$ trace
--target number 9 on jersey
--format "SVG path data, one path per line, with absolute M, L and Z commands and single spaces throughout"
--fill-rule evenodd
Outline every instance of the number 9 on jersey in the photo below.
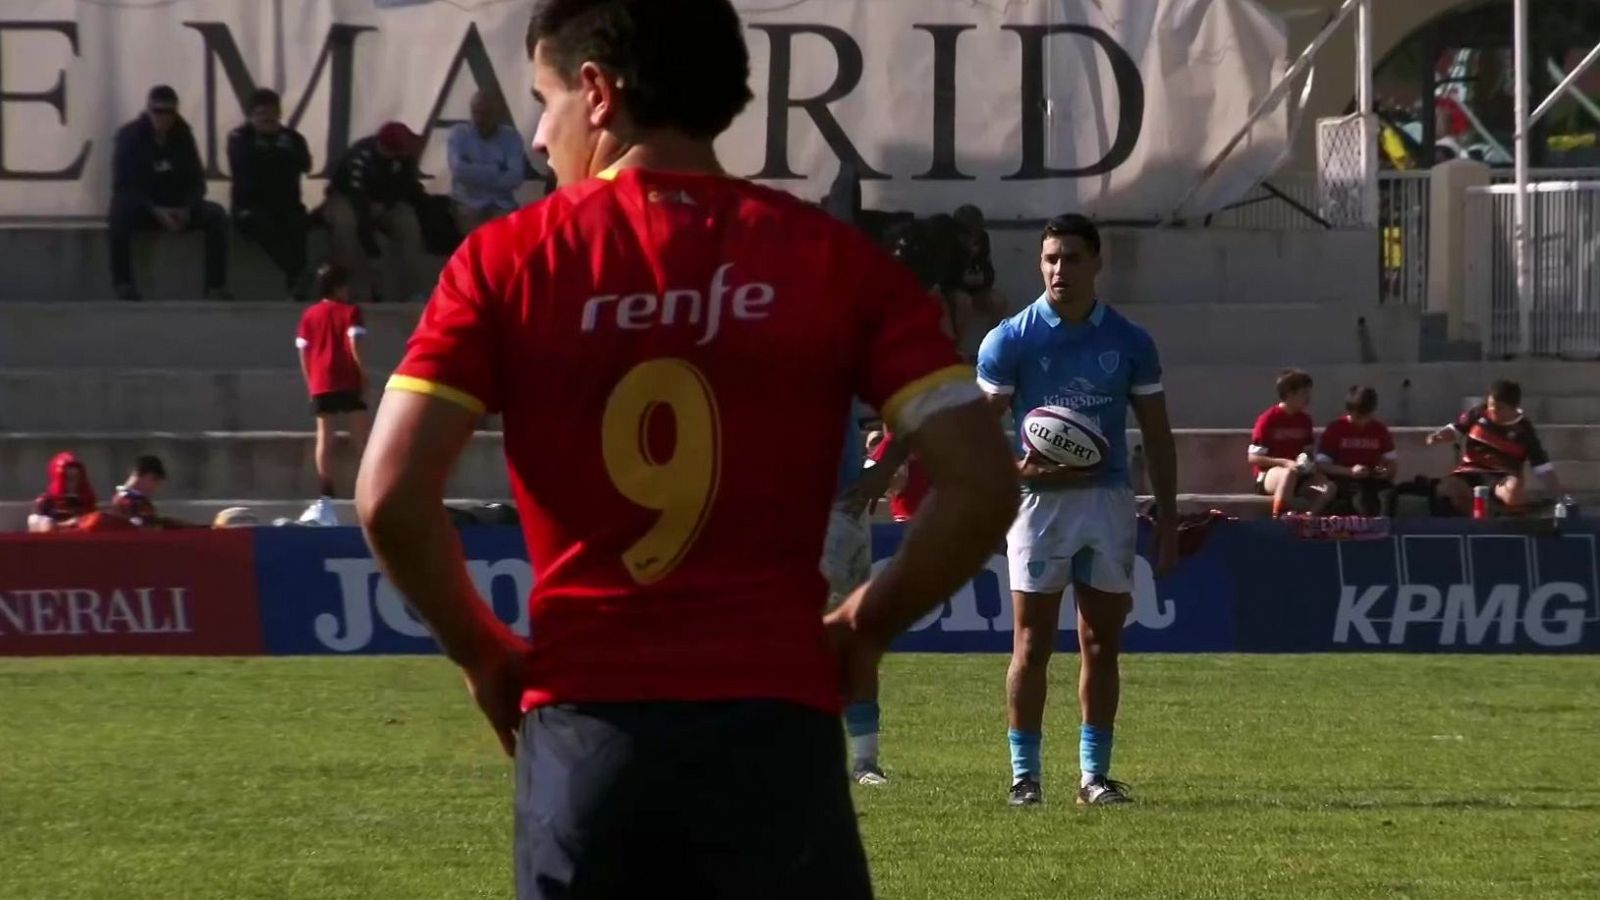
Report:
M 716 496 L 720 472 L 720 435 L 716 399 L 701 370 L 683 359 L 663 358 L 635 365 L 616 385 L 606 403 L 602 424 L 602 452 L 607 473 L 620 495 L 643 508 L 660 512 L 656 522 L 621 555 L 626 568 L 638 584 L 652 584 L 667 576 L 680 564 L 701 532 Z M 671 452 L 659 459 L 649 439 L 661 415 L 670 415 L 675 435 Z

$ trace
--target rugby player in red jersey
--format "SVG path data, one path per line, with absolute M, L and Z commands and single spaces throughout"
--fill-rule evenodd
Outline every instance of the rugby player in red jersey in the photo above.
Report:
M 979 571 L 1017 510 L 1016 468 L 927 296 L 908 273 L 851 227 L 787 195 L 725 176 L 711 146 L 750 99 L 748 53 L 730 0 L 541 0 L 528 31 L 535 95 L 544 108 L 534 148 L 546 154 L 562 188 L 545 200 L 476 230 L 449 262 L 380 408 L 358 483 L 358 509 L 376 558 L 465 674 L 472 694 L 516 765 L 516 869 L 518 897 L 867 897 L 872 893 L 846 782 L 840 698 L 874 675 L 886 643 Z M 852 395 L 872 404 L 924 462 L 934 486 L 894 560 L 824 620 L 827 587 L 818 567 Z M 442 503 L 444 482 L 484 411 L 501 413 L 510 473 L 536 578 L 530 601 L 531 641 L 516 637 L 476 595 Z

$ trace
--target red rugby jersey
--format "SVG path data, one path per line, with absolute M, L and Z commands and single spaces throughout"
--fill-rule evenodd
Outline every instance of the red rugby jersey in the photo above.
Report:
M 1304 412 L 1292 413 L 1279 404 L 1274 404 L 1259 416 L 1252 430 L 1249 455 L 1260 455 L 1283 459 L 1294 459 L 1303 452 L 1310 452 L 1314 445 L 1314 424 L 1309 415 Z M 1265 471 L 1259 467 L 1253 467 L 1258 476 Z
M 1377 419 L 1369 419 L 1359 425 L 1347 415 L 1330 422 L 1324 429 L 1318 445 L 1318 459 L 1349 468 L 1357 466 L 1376 467 L 1392 463 L 1397 455 L 1392 435 L 1386 425 Z
M 360 308 L 354 305 L 325 299 L 310 306 L 301 317 L 295 343 L 306 355 L 310 394 L 314 396 L 333 392 L 354 392 L 360 390 L 362 377 L 352 352 L 351 341 L 360 338 L 366 332 Z
M 932 486 L 925 469 L 916 456 L 912 455 L 905 461 L 906 475 L 901 489 L 890 498 L 890 509 L 892 517 L 898 521 L 907 521 L 913 518 Z M 886 434 L 884 438 L 874 450 L 871 457 L 875 462 L 881 462 L 895 439 L 892 434 Z
M 575 185 L 475 231 L 448 264 L 389 388 L 424 393 L 503 416 L 508 463 L 536 581 L 530 600 L 533 653 L 523 708 L 557 702 L 774 698 L 838 710 L 835 665 L 819 621 L 828 590 L 818 568 L 851 398 L 859 395 L 895 424 L 912 409 L 952 401 L 973 378 L 939 328 L 940 310 L 909 274 L 856 230 L 786 194 L 725 177 L 630 170 Z

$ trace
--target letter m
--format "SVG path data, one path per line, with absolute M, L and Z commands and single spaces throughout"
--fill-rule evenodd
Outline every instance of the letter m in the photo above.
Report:
M 326 150 L 320 157 L 324 168 L 313 177 L 324 177 L 328 169 L 349 146 L 353 88 L 354 48 L 357 37 L 364 32 L 377 30 L 371 26 L 335 24 L 330 27 L 299 101 L 291 108 L 286 122 L 297 129 L 326 72 L 330 80 Z M 184 26 L 198 32 L 204 42 L 206 61 L 204 84 L 204 152 L 207 178 L 220 179 L 224 177 L 217 160 L 218 110 L 217 71 L 220 67 L 229 84 L 241 119 L 249 96 L 258 86 L 248 69 L 238 46 L 227 26 L 218 22 L 184 22 Z M 237 121 L 230 116 L 228 122 Z

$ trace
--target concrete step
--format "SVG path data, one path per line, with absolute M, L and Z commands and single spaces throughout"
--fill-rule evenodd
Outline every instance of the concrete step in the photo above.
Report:
M 97 431 L 152 430 L 168 431 L 303 430 L 309 422 L 302 376 L 292 364 L 292 348 L 276 344 L 270 349 L 281 356 L 273 368 L 111 367 L 0 368 L 0 431 Z M 1540 424 L 1600 424 L 1600 396 L 1577 396 L 1584 388 L 1600 384 L 1600 363 L 1534 362 L 1524 363 L 1338 364 L 1315 367 L 1314 419 L 1321 425 L 1341 414 L 1345 388 L 1356 383 L 1372 385 L 1380 392 L 1380 416 L 1393 425 L 1433 425 L 1449 421 L 1497 376 L 1523 382 L 1529 414 Z M 1173 423 L 1179 427 L 1244 427 L 1274 399 L 1273 384 L 1281 368 L 1261 365 L 1178 365 L 1167 367 L 1164 378 Z M 388 370 L 375 367 L 370 371 L 370 384 L 380 388 Z M 392 341 L 402 340 L 397 324 Z
M 0 429 L 20 431 L 254 431 L 305 430 L 312 420 L 302 374 L 298 369 L 191 369 L 44 368 L 38 369 L 0 369 Z M 369 402 L 375 402 L 386 375 L 381 371 L 369 371 Z
M 292 337 L 303 306 L 289 303 L 197 302 L 0 303 L 0 368 L 136 367 L 141 368 L 269 368 L 295 365 Z M 1359 320 L 1366 319 L 1374 359 L 1391 363 L 1415 362 L 1415 316 L 1407 310 L 1310 304 L 1174 304 L 1131 304 L 1122 310 L 1154 335 L 1167 367 L 1241 362 L 1264 368 L 1362 362 L 1366 357 L 1356 350 Z M 376 304 L 363 307 L 368 326 L 368 363 L 377 369 L 395 365 L 421 311 L 417 304 Z
M 209 525 L 222 510 L 238 507 L 248 508 L 262 525 L 268 525 L 280 518 L 298 519 L 308 505 L 308 500 L 268 500 L 234 499 L 230 500 L 167 500 L 160 503 L 159 510 L 163 516 L 198 525 Z M 1215 508 L 1238 518 L 1265 518 L 1270 511 L 1270 498 L 1249 494 L 1225 495 L 1179 494 L 1179 503 L 1181 511 L 1193 513 Z M 0 501 L 0 532 L 23 531 L 32 508 L 32 501 Z M 351 526 L 359 524 L 352 500 L 336 500 L 333 504 L 341 525 Z M 489 500 L 460 498 L 447 500 L 445 504 L 465 508 L 485 503 Z M 887 504 L 879 504 L 877 522 L 891 522 Z M 1151 500 L 1146 496 L 1139 498 L 1142 503 Z M 493 502 L 511 502 L 502 499 Z
M 1179 467 L 1179 488 L 1183 491 L 1213 494 L 1250 493 L 1253 487 L 1253 476 L 1246 462 L 1249 434 L 1247 429 L 1181 429 L 1177 432 Z M 1547 426 L 1540 429 L 1540 435 L 1552 459 L 1561 461 L 1557 466 L 1563 483 L 1573 479 L 1571 490 L 1583 490 L 1600 468 L 1600 426 Z M 1419 474 L 1435 477 L 1451 471 L 1457 460 L 1457 450 L 1449 443 L 1428 447 L 1424 441 L 1431 428 L 1398 428 L 1394 430 L 1400 477 L 1405 481 Z M 1130 432 L 1128 438 L 1130 449 L 1143 442 L 1137 432 Z
M 238 507 L 248 508 L 262 525 L 269 525 L 279 518 L 298 519 L 308 506 L 309 499 L 279 500 L 234 499 L 230 500 L 195 500 L 163 499 L 158 504 L 158 510 L 162 516 L 195 525 L 208 526 L 222 510 Z M 0 501 L 0 532 L 24 531 L 33 506 L 31 501 Z M 337 500 L 334 505 L 341 525 L 351 526 L 359 524 L 352 500 Z M 452 499 L 445 501 L 447 505 L 469 507 L 489 501 L 468 499 Z
M 314 434 L 307 432 L 228 432 L 150 433 L 104 432 L 100 433 L 16 433 L 0 436 L 0 499 L 28 500 L 43 490 L 47 463 L 58 451 L 71 450 L 84 462 L 101 497 L 110 497 L 112 486 L 121 481 L 133 460 L 145 453 L 162 457 L 170 477 L 163 496 L 183 500 L 244 496 L 267 500 L 301 500 L 316 496 L 317 486 L 312 463 Z M 471 442 L 448 486 L 449 495 L 467 497 L 509 497 L 510 493 L 499 432 L 481 432 Z M 340 484 L 348 492 L 354 475 L 351 463 Z
M 104 227 L 0 228 L 0 303 L 35 301 L 62 302 L 109 300 L 114 296 L 109 270 L 109 244 Z M 204 239 L 199 232 L 176 234 L 136 233 L 132 248 L 133 275 L 143 295 L 150 301 L 183 300 L 202 295 Z M 227 286 L 238 299 L 249 301 L 280 301 L 287 295 L 283 275 L 256 244 L 230 232 Z M 313 268 L 330 257 L 328 232 L 320 228 L 311 230 L 307 244 L 309 265 Z M 402 297 L 399 268 L 379 259 L 375 270 L 380 286 L 390 297 Z M 422 270 L 427 282 L 413 290 L 427 290 L 436 278 L 444 259 L 425 256 Z
M 299 365 L 293 339 L 304 306 L 290 303 L 218 302 L 188 302 L 0 303 L 0 368 L 105 368 L 242 369 L 292 367 Z M 397 364 L 422 310 L 421 304 L 367 304 L 362 308 L 369 332 L 364 347 L 364 359 L 373 369 L 388 370 Z
M 1310 367 L 1315 365 L 1375 361 L 1394 363 L 1415 362 L 1418 358 L 1419 317 L 1412 310 L 1395 307 L 1305 303 L 1263 304 L 1140 303 L 1117 306 L 1118 310 L 1151 333 L 1167 366 L 1248 361 L 1257 365 Z
M 83 459 L 103 496 L 138 455 L 152 453 L 162 457 L 172 478 L 165 492 L 173 500 L 244 496 L 273 500 L 298 500 L 315 495 L 316 486 L 310 459 L 314 437 L 309 432 L 65 433 L 18 433 L 0 435 L 0 499 L 25 500 L 42 491 L 48 460 L 58 452 L 71 449 Z M 1242 429 L 1180 429 L 1177 434 L 1181 491 L 1208 494 L 1251 493 L 1252 476 L 1245 462 L 1249 431 Z M 509 494 L 499 432 L 480 432 L 474 437 L 449 487 L 452 495 L 466 497 L 503 497 Z M 1562 477 L 1580 490 L 1600 479 L 1600 426 L 1547 426 L 1540 431 L 1553 459 L 1563 461 Z M 1454 466 L 1455 454 L 1450 445 L 1423 446 L 1428 429 L 1396 429 L 1402 477 L 1442 474 Z M 1130 448 L 1141 443 L 1137 432 L 1129 432 Z
M 1344 364 L 1303 365 L 1315 378 L 1312 416 L 1320 426 L 1342 414 L 1345 393 L 1350 386 L 1360 384 L 1374 387 L 1380 395 L 1379 416 L 1392 426 L 1436 426 L 1451 420 L 1495 379 L 1506 378 L 1522 383 L 1527 410 L 1538 424 L 1600 424 L 1600 415 L 1588 414 L 1587 398 L 1569 405 L 1566 395 L 1580 395 L 1590 390 L 1600 391 L 1600 363 L 1541 360 L 1537 361 Z M 1248 362 L 1221 364 L 1165 364 L 1164 382 L 1173 423 L 1179 427 L 1247 427 L 1261 411 L 1276 400 L 1273 385 L 1283 366 Z

